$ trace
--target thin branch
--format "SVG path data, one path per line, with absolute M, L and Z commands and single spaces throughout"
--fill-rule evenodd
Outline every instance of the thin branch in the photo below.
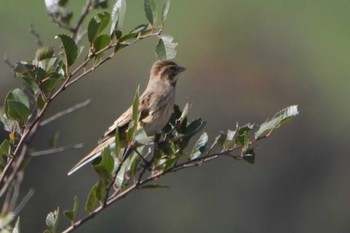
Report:
M 2 183 L 3 183 L 7 173 L 17 157 L 17 155 L 22 148 L 19 158 L 23 155 L 23 158 L 26 153 L 28 148 L 25 142 L 29 142 L 32 137 L 38 128 L 38 122 L 39 122 L 48 106 L 48 103 L 45 103 L 43 107 L 34 120 L 31 125 L 27 125 L 23 132 L 19 141 L 13 153 L 13 154 L 6 163 L 6 165 L 2 171 L 0 177 L 0 188 Z M 8 184 L 6 190 L 14 177 L 14 175 L 12 175 L 6 181 Z M 0 190 L 0 198 L 3 194 Z
M 15 66 L 9 59 L 8 54 L 5 54 L 4 57 L 4 62 L 12 69 L 16 68 L 15 67 Z
M 67 66 L 66 69 L 66 80 L 62 84 L 51 96 L 44 104 L 40 111 L 39 110 L 31 123 L 25 126 L 22 134 L 13 152 L 13 156 L 8 159 L 4 168 L 1 173 L 0 178 L 0 198 L 4 195 L 9 188 L 12 183 L 17 176 L 20 168 L 23 162 L 27 152 L 28 148 L 28 144 L 33 136 L 37 130 L 40 122 L 50 103 L 61 93 L 69 86 L 78 81 L 107 61 L 114 57 L 116 51 L 113 51 L 110 55 L 101 60 L 96 64 L 88 70 L 84 72 L 73 80 L 71 79 L 74 75 L 88 64 L 95 56 L 92 56 L 84 62 L 70 74 Z M 112 45 L 106 47 L 106 48 L 99 51 L 93 55 L 97 55 L 111 48 L 118 46 L 124 47 L 132 45 L 143 39 L 154 36 L 157 36 L 161 33 L 162 29 L 160 31 L 141 36 L 130 42 L 119 43 Z M 89 5 L 92 2 L 87 1 L 86 7 L 86 11 L 83 11 L 81 18 L 75 28 L 69 27 L 68 25 L 64 25 L 59 21 L 52 18 L 58 25 L 74 33 L 74 30 L 78 31 L 84 19 L 90 10 L 91 10 Z M 5 61 L 11 68 L 15 68 L 6 56 Z
M 39 126 L 43 126 L 52 122 L 64 116 L 82 108 L 87 106 L 91 103 L 91 99 L 88 99 L 83 102 L 77 104 L 65 110 L 59 112 L 45 120 L 42 121 L 39 125 Z
M 22 163 L 24 160 L 28 148 L 25 144 L 22 149 L 21 153 L 17 160 L 17 162 L 14 166 L 13 170 L 11 174 L 8 178 L 4 183 L 0 190 L 0 197 L 4 195 L 8 189 L 14 179 L 17 175 L 18 172 L 20 168 Z M 12 161 L 14 161 L 13 159 Z M 13 165 L 13 162 L 12 163 Z
M 121 160 L 119 165 L 116 171 L 115 171 L 111 181 L 109 185 L 106 189 L 106 192 L 105 197 L 103 201 L 103 205 L 104 207 L 107 203 L 107 202 L 109 195 L 109 193 L 114 184 L 118 174 L 123 164 L 128 157 L 130 155 L 134 148 L 132 147 L 134 146 L 133 144 L 129 144 L 129 146 L 124 150 L 122 160 Z
M 93 71 L 98 67 L 107 61 L 113 58 L 114 54 L 113 52 L 112 54 L 111 54 L 103 59 L 95 65 L 89 69 L 85 71 L 80 75 L 74 79 L 72 80 L 71 80 L 65 84 L 65 88 L 68 87 L 78 81 L 83 78 L 88 74 Z
M 227 155 L 225 150 L 225 152 L 221 152 L 214 154 L 207 155 L 203 157 L 191 161 L 187 161 L 180 164 L 172 167 L 167 170 L 158 172 L 152 174 L 144 180 L 140 180 L 134 183 L 127 188 L 121 192 L 117 193 L 117 192 L 112 195 L 106 200 L 105 200 L 103 205 L 101 205 L 92 212 L 87 215 L 80 220 L 75 222 L 69 227 L 62 232 L 67 233 L 72 231 L 80 226 L 87 221 L 94 217 L 103 210 L 128 194 L 134 190 L 138 189 L 141 186 L 154 180 L 156 180 L 160 177 L 168 173 L 175 172 L 181 169 L 188 168 L 201 165 L 201 163 L 210 161 L 220 157 L 220 155 Z M 192 162 L 195 161 L 195 163 Z
M 64 23 L 60 20 L 55 18 L 56 17 L 52 17 L 52 21 L 60 27 L 71 32 L 72 33 L 74 33 L 74 28 L 69 26 L 70 25 L 68 25 Z
M 14 211 L 17 215 L 25 205 L 30 200 L 34 193 L 34 191 L 35 190 L 31 189 L 29 191 L 24 197 L 18 205 Z
M 130 42 L 124 42 L 111 45 L 110 45 L 103 49 L 97 52 L 91 57 L 85 61 L 74 70 L 71 74 L 71 76 L 75 75 L 76 73 L 84 67 L 90 62 L 92 58 L 112 48 L 114 48 L 121 45 L 125 47 L 130 46 L 140 41 L 141 40 L 148 38 L 148 37 L 157 36 L 161 33 L 161 29 L 160 31 L 154 33 L 148 34 L 144 36 L 141 36 Z M 83 78 L 88 74 L 93 71 L 98 67 L 114 57 L 115 53 L 116 52 L 112 52 L 112 53 L 92 66 L 91 68 L 85 71 L 77 77 L 74 79 L 69 81 L 65 86 L 66 87 L 67 87 L 73 84 Z
M 84 20 L 88 14 L 92 9 L 92 0 L 87 0 L 85 5 L 79 18 L 76 25 L 73 29 L 72 31 L 73 33 L 73 38 L 76 39 L 80 28 Z
M 32 24 L 30 24 L 29 29 L 30 33 L 36 38 L 36 42 L 39 47 L 42 47 L 43 46 L 43 42 L 42 41 L 39 33 L 34 29 L 34 25 Z
M 126 196 L 126 195 L 138 187 L 136 186 L 138 185 L 134 184 L 126 189 L 122 192 L 115 196 L 115 200 L 110 200 L 105 204 L 107 205 L 102 205 L 97 208 L 92 212 L 87 215 L 80 220 L 74 223 L 69 227 L 62 232 L 63 233 L 67 233 L 72 231 L 80 226 L 84 223 L 93 218 L 99 213 L 114 202 L 119 199 Z
M 50 102 L 54 100 L 57 96 L 69 86 L 78 81 L 94 70 L 108 60 L 110 60 L 115 54 L 114 52 L 105 58 L 88 70 L 83 73 L 73 80 L 70 80 L 70 78 L 86 65 L 92 58 L 86 60 L 76 69 L 69 75 L 67 72 L 67 77 L 65 81 L 61 86 L 51 97 L 44 105 L 31 125 L 25 129 L 20 139 L 19 143 L 18 143 L 14 152 L 14 157 L 10 158 L 2 172 L 0 178 L 0 184 L 2 183 L 8 171 L 14 160 L 14 158 L 17 154 L 19 150 L 22 146 L 35 125 L 40 121 L 46 110 Z M 133 41 L 129 43 L 126 42 L 123 44 L 118 43 L 113 45 L 108 46 L 104 49 L 100 50 L 96 55 L 97 55 L 111 48 L 116 46 L 123 45 L 124 47 L 129 46 L 143 39 L 154 36 L 158 36 L 162 30 L 161 28 L 158 32 L 152 33 L 139 37 Z M 30 134 L 33 135 L 33 133 Z
M 69 150 L 76 149 L 80 149 L 82 148 L 84 144 L 83 143 L 79 143 L 71 146 L 66 146 L 55 148 L 50 149 L 46 150 L 43 150 L 31 153 L 31 156 L 38 156 L 49 155 L 58 153 L 63 152 Z
M 19 172 L 18 172 L 16 180 L 16 182 L 14 182 L 12 198 L 11 197 L 10 208 L 11 210 L 15 209 L 15 206 L 19 195 L 20 187 L 21 182 L 22 184 L 23 176 L 23 171 Z

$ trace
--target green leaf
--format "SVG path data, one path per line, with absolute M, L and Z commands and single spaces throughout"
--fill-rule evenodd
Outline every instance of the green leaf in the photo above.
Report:
M 138 87 L 135 93 L 135 94 L 132 107 L 132 120 L 129 124 L 127 136 L 127 140 L 130 141 L 131 141 L 135 134 L 136 129 L 138 120 L 139 120 L 139 87 Z
M 44 91 L 46 96 L 50 96 L 55 87 L 59 80 L 60 79 L 54 78 L 49 78 L 44 81 L 40 83 L 42 84 L 40 85 L 42 90 Z
M 12 99 L 17 102 L 19 102 L 26 106 L 28 109 L 30 106 L 29 99 L 27 95 L 21 90 L 18 88 L 14 89 L 11 93 L 10 91 L 11 95 L 11 99 Z
M 77 196 L 74 197 L 74 203 L 73 208 L 70 212 L 70 210 L 66 210 L 63 212 L 64 216 L 65 216 L 72 222 L 76 221 L 75 220 L 78 209 L 78 206 L 79 200 Z
M 26 106 L 19 102 L 12 100 L 7 100 L 6 102 L 7 116 L 10 118 L 22 121 L 24 123 L 26 123 L 30 114 L 30 112 L 28 108 Z
M 65 58 L 65 63 L 68 67 L 72 65 L 76 60 L 78 56 L 78 47 L 75 42 L 72 38 L 66 35 L 62 34 L 59 35 L 55 37 L 58 38 L 60 38 L 63 45 L 64 52 Z M 67 73 L 66 75 L 68 75 Z
M 140 161 L 140 157 L 137 153 L 133 153 L 128 164 L 128 168 L 127 169 L 130 175 L 135 175 L 137 171 L 138 166 L 140 162 L 138 161 Z
M 58 225 L 59 215 L 59 206 L 57 209 L 49 213 L 46 218 L 46 224 L 51 232 L 54 233 L 56 233 L 57 225 Z
M 178 160 L 178 157 L 176 156 L 167 156 L 164 168 L 164 170 L 167 170 L 171 168 L 175 165 Z
M 162 17 L 161 19 L 163 24 L 165 21 L 166 21 L 170 6 L 170 2 L 172 1 L 169 0 L 165 0 L 162 11 Z
M 131 120 L 128 126 L 126 138 L 127 142 L 133 141 L 132 140 L 134 136 L 136 125 L 135 127 L 135 122 L 132 120 Z
M 45 46 L 38 48 L 35 55 L 35 58 L 39 61 L 51 58 L 54 56 L 54 51 L 52 47 L 50 46 Z
M 111 151 L 109 147 L 105 147 L 102 152 L 102 156 L 94 160 L 92 164 L 94 169 L 99 175 L 101 179 L 107 183 L 112 176 L 112 174 L 114 167 L 114 160 L 112 154 L 111 156 Z
M 169 60 L 175 58 L 176 54 L 176 50 L 175 49 L 177 45 L 178 44 L 173 42 L 174 38 L 172 36 L 168 35 L 162 35 L 160 39 L 157 44 L 156 49 L 156 55 L 159 60 Z
M 93 2 L 92 0 L 93 6 L 94 9 L 100 9 L 98 8 L 104 9 L 108 8 L 108 0 L 94 0 Z
M 87 199 L 85 207 L 86 211 L 91 212 L 93 211 L 95 207 L 97 202 L 96 191 L 98 187 L 99 182 L 95 184 L 90 191 L 88 197 L 88 199 Z
M 98 183 L 96 190 L 96 197 L 98 201 L 101 201 L 104 197 L 104 193 L 106 189 L 105 184 L 105 182 L 101 180 Z
M 14 91 L 9 92 L 5 100 L 5 112 L 8 118 L 19 120 L 25 123 L 26 123 L 30 114 L 30 110 L 29 108 L 30 106 L 28 97 L 24 92 L 17 88 L 18 89 L 12 90 Z
M 205 152 L 208 141 L 208 136 L 206 132 L 203 132 L 199 139 L 197 141 L 193 148 L 191 153 L 190 155 L 190 159 L 192 160 L 198 158 L 201 154 Z
M 102 34 L 104 35 L 100 35 L 94 40 L 93 44 L 95 52 L 101 51 L 100 50 L 105 48 L 110 44 L 111 40 L 110 36 L 106 34 Z
M 165 133 L 171 132 L 173 129 L 175 125 L 177 130 L 179 124 L 181 124 L 181 119 L 179 119 L 181 115 L 182 114 L 180 108 L 179 110 L 179 106 L 175 104 L 173 108 L 173 112 L 170 118 L 170 119 L 167 124 L 163 129 L 162 132 Z
M 289 120 L 293 118 L 299 114 L 298 107 L 297 105 L 293 105 L 282 110 L 275 114 L 275 116 L 271 119 L 260 125 L 259 129 L 255 132 L 255 139 L 259 139 L 268 136 L 274 130 Z
M 132 114 L 132 120 L 134 120 L 134 122 L 138 122 L 139 118 L 139 87 L 138 87 L 135 93 L 135 96 L 133 101 Z
M 8 132 L 14 132 L 12 131 L 16 130 L 16 132 L 20 133 L 20 128 L 18 122 L 14 120 L 10 119 L 1 111 L 0 112 L 0 120 L 4 125 L 4 130 Z
M 124 35 L 118 40 L 121 42 L 122 42 L 136 38 L 137 38 L 138 34 L 136 33 L 130 33 L 125 35 Z
M 223 146 L 226 140 L 227 136 L 224 132 L 220 132 L 220 133 L 215 139 L 209 150 L 210 151 L 211 151 L 217 146 L 221 146 L 219 147 Z
M 121 167 L 116 177 L 115 182 L 116 186 L 121 189 L 125 186 L 125 174 L 127 169 L 126 169 L 128 165 L 127 162 L 128 164 L 128 158 L 125 162 L 120 165 Z
M 155 189 L 164 188 L 162 189 L 166 188 L 166 189 L 170 188 L 170 186 L 157 184 L 149 184 L 151 185 L 146 185 L 141 187 L 141 189 Z
M 181 115 L 180 118 L 181 119 L 183 119 L 187 117 L 189 111 L 189 107 L 190 108 L 188 103 L 185 104 L 187 105 L 185 105 Z
M 146 16 L 146 17 L 152 26 L 153 25 L 155 24 L 156 16 L 156 5 L 155 0 L 145 0 L 144 3 L 144 8 Z
M 173 155 L 175 153 L 170 143 L 166 142 L 161 142 L 163 143 L 160 143 L 159 147 L 164 154 L 168 156 Z
M 124 0 L 117 0 L 112 10 L 111 17 L 112 22 L 110 30 L 110 35 L 112 35 L 113 34 L 115 30 L 120 30 L 123 26 L 124 19 L 126 10 L 126 1 Z
M 43 100 L 42 95 L 37 95 L 37 97 L 36 104 L 39 109 L 42 109 L 44 107 L 45 103 L 44 98 Z
M 133 29 L 130 33 L 131 34 L 136 35 L 136 36 L 140 34 L 140 33 L 142 34 L 143 32 L 147 32 L 153 29 L 152 28 L 149 24 L 142 24 L 138 26 Z
M 191 136 L 195 134 L 204 128 L 206 124 L 207 123 L 200 118 L 199 118 L 197 119 L 196 119 L 189 123 L 187 127 L 186 125 L 185 133 L 185 136 Z
M 88 38 L 90 43 L 92 44 L 97 37 L 107 26 L 110 20 L 110 15 L 108 12 L 104 12 L 98 14 L 90 20 L 89 24 L 88 25 Z
M 175 143 L 179 146 L 180 151 L 181 151 L 186 148 L 189 142 L 193 135 L 194 135 L 205 127 L 206 123 L 206 122 L 199 118 L 189 123 L 183 131 L 183 133 L 177 135 L 174 139 Z
M 1 143 L 0 148 L 0 157 L 3 156 L 10 156 L 11 154 L 11 150 L 12 150 L 10 142 L 6 139 Z
M 252 124 L 247 124 L 239 128 L 236 138 L 236 142 L 240 144 L 242 148 L 242 152 L 244 152 L 248 149 L 250 142 L 249 134 L 252 129 L 253 129 L 254 125 Z
M 230 149 L 236 145 L 237 143 L 236 138 L 238 133 L 238 129 L 239 127 L 237 123 L 235 130 L 231 130 L 229 129 L 227 130 L 226 139 L 223 144 L 224 148 L 229 149 Z

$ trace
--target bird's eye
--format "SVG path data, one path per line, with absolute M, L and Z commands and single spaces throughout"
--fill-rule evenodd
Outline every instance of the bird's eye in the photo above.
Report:
M 173 74 L 175 75 L 177 72 L 177 68 L 173 66 L 168 68 L 168 73 Z

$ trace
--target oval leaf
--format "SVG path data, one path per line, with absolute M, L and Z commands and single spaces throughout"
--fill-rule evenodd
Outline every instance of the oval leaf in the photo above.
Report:
M 156 7 L 155 0 L 145 0 L 144 3 L 144 8 L 146 16 L 149 22 L 153 25 L 155 24 L 156 12 Z
M 5 100 L 5 112 L 8 118 L 13 119 L 20 120 L 25 123 L 27 121 L 30 114 L 29 104 L 29 100 L 27 96 L 24 92 L 17 88 L 18 89 L 12 90 L 14 91 L 9 92 Z
M 286 122 L 294 117 L 299 114 L 298 107 L 297 105 L 293 105 L 282 110 L 275 114 L 275 116 L 271 119 L 260 125 L 259 129 L 255 132 L 255 139 L 259 139 L 269 135 L 271 132 Z
M 100 13 L 91 19 L 88 26 L 88 38 L 90 43 L 94 43 L 93 42 L 97 37 L 97 36 L 101 34 L 101 33 L 107 26 L 110 20 L 110 14 L 107 12 L 102 12 L 104 13 Z
M 77 196 L 74 197 L 74 202 L 73 209 L 71 210 L 67 210 L 63 212 L 64 216 L 65 216 L 72 222 L 74 222 L 78 210 L 78 206 L 79 200 Z
M 49 213 L 46 218 L 46 224 L 49 228 L 51 232 L 56 232 L 57 227 L 58 223 L 59 215 L 59 208 L 57 208 L 57 209 Z
M 86 211 L 91 212 L 93 211 L 95 206 L 97 202 L 96 191 L 98 187 L 98 183 L 96 183 L 90 191 L 85 206 Z
M 114 168 L 114 161 L 113 157 L 111 153 L 111 149 L 108 147 L 107 147 L 103 149 L 102 153 L 102 157 L 98 158 L 99 159 L 94 160 L 92 164 L 94 169 L 99 175 L 100 179 L 106 181 L 106 182 L 112 177 L 112 173 Z
M 10 156 L 11 154 L 11 150 L 12 150 L 10 142 L 6 139 L 1 143 L 0 148 L 0 157 L 5 156 Z
M 206 132 L 203 132 L 203 133 L 197 141 L 190 155 L 190 159 L 192 160 L 198 158 L 204 151 L 205 153 L 207 142 L 208 144 L 208 136 Z
M 159 60 L 169 60 L 175 58 L 176 54 L 176 50 L 175 49 L 177 45 L 178 44 L 173 42 L 174 38 L 172 36 L 168 35 L 162 35 L 160 40 L 158 42 L 156 48 L 156 56 L 157 56 Z
M 166 21 L 170 6 L 170 2 L 171 2 L 170 0 L 166 0 L 164 3 L 162 13 L 162 17 L 161 19 L 163 24 L 165 21 Z
M 93 45 L 96 53 L 97 52 L 101 50 L 101 49 L 105 48 L 110 44 L 111 40 L 110 36 L 106 34 L 104 34 L 99 36 L 94 40 Z
M 123 25 L 126 9 L 126 1 L 124 0 L 117 0 L 112 10 L 111 18 L 112 22 L 110 30 L 110 34 L 111 36 L 116 29 L 121 29 Z
M 52 47 L 48 46 L 44 46 L 37 49 L 35 56 L 38 61 L 44 60 L 47 59 L 52 58 L 54 54 L 54 51 Z
M 72 65 L 74 63 L 78 56 L 78 48 L 74 40 L 70 37 L 66 35 L 62 34 L 57 36 L 56 37 L 56 38 L 60 38 L 62 42 L 64 51 L 65 58 L 66 62 L 65 63 L 68 67 Z

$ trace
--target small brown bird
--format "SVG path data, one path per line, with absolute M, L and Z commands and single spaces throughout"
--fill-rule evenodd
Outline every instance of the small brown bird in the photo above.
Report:
M 141 95 L 139 99 L 139 124 L 145 131 L 148 136 L 152 136 L 159 131 L 166 125 L 170 118 L 172 113 L 175 99 L 175 95 L 176 83 L 178 79 L 178 74 L 186 70 L 184 67 L 179 66 L 173 61 L 165 60 L 167 61 L 156 61 L 153 65 L 150 72 L 150 78 L 147 86 L 145 90 Z M 130 106 L 108 129 L 98 143 L 98 146 L 94 149 L 85 157 L 80 161 L 69 171 L 68 175 L 70 175 L 85 165 L 101 155 L 102 150 L 107 147 L 114 147 L 116 127 L 121 132 L 127 130 L 128 125 L 132 118 L 132 106 Z

